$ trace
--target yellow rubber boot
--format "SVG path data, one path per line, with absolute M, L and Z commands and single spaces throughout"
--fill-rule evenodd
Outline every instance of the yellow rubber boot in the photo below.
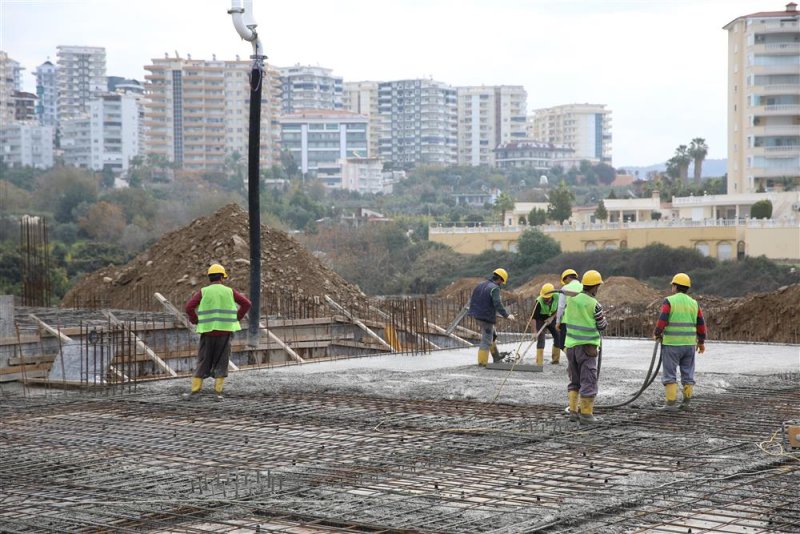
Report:
M 693 393 L 693 384 L 683 384 L 683 400 L 680 408 L 685 409 L 689 407 Z
M 559 347 L 555 346 L 553 346 L 551 352 L 551 364 L 558 364 L 560 363 L 560 359 L 561 351 Z
M 216 377 L 215 382 L 214 389 L 216 394 L 215 401 L 222 401 L 223 399 L 222 390 L 223 392 L 223 385 L 225 378 L 223 377 Z
M 578 391 L 568 391 L 569 407 L 569 420 L 575 422 L 579 421 L 578 406 Z
M 197 394 L 201 391 L 203 379 L 199 377 L 192 377 L 191 384 L 191 389 L 189 393 L 184 393 L 182 396 L 184 400 L 191 400 L 192 398 L 196 398 Z
M 486 366 L 488 364 L 489 354 L 489 350 L 485 349 L 479 349 L 478 354 L 478 365 L 482 366 Z
M 543 355 L 544 349 L 542 348 L 537 348 L 536 351 L 536 365 L 543 365 Z
M 678 410 L 677 401 L 676 403 L 677 395 L 677 388 L 678 386 L 675 382 L 670 384 L 665 384 L 665 405 L 659 408 L 660 409 L 666 411 L 674 411 Z
M 581 397 L 580 400 L 580 412 L 579 419 L 580 423 L 585 424 L 595 424 L 601 421 L 593 415 L 594 397 L 589 398 Z
M 492 357 L 494 363 L 498 363 L 502 361 L 502 357 L 499 352 L 495 341 L 490 346 L 489 351 Z

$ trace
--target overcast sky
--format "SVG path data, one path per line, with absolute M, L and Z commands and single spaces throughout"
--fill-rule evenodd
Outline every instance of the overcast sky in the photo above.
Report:
M 254 15 L 270 63 L 278 67 L 299 64 L 325 66 L 346 81 L 374 80 L 378 81 L 427 77 L 453 85 L 523 85 L 528 93 L 528 110 L 570 103 L 605 103 L 613 113 L 613 164 L 617 167 L 665 162 L 679 144 L 688 144 L 693 137 L 705 137 L 710 148 L 708 158 L 725 158 L 727 33 L 721 27 L 737 17 L 759 11 L 783 11 L 788 0 L 288 0 L 254 0 Z M 107 50 L 107 74 L 143 80 L 145 65 L 169 52 L 199 59 L 249 57 L 252 45 L 239 39 L 228 14 L 229 0 L 0 0 L 0 48 L 25 67 L 23 89 L 33 91 L 33 70 L 49 57 L 55 63 L 57 45 L 101 46 Z

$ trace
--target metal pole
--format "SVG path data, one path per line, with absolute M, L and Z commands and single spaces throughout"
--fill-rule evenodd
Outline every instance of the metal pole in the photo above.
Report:
M 263 69 L 260 59 L 255 56 L 251 77 L 250 111 L 248 165 L 248 195 L 250 258 L 250 298 L 252 306 L 249 312 L 248 345 L 257 347 L 259 334 L 260 306 L 261 251 L 260 230 L 260 196 L 259 177 L 261 97 L 262 93 Z

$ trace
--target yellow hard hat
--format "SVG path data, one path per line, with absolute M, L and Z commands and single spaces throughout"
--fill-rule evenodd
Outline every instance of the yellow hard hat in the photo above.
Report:
M 503 284 L 506 284 L 508 279 L 508 274 L 506 270 L 502 268 L 498 268 L 494 270 L 492 274 L 497 276 L 501 278 Z
M 582 285 L 587 286 L 594 286 L 598 285 L 603 284 L 602 278 L 599 272 L 595 270 L 590 270 L 585 272 L 583 276 L 581 281 Z
M 540 292 L 540 296 L 546 298 L 552 297 L 552 293 L 554 293 L 555 289 L 554 285 L 550 283 L 545 283 L 541 288 Z
M 221 264 L 215 263 L 209 267 L 207 274 L 210 275 L 208 276 L 215 274 L 222 274 L 224 279 L 228 277 L 228 276 L 224 268 Z
M 691 282 L 690 278 L 687 274 L 683 273 L 678 273 L 672 279 L 671 283 L 687 287 L 691 287 Z
M 571 269 L 567 269 L 562 272 L 561 277 L 561 282 L 563 283 L 566 277 L 570 275 L 573 275 L 576 279 L 578 278 L 578 274 L 575 270 Z

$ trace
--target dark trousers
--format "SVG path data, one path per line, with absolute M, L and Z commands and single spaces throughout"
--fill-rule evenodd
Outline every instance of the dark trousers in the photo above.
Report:
M 570 381 L 568 387 L 568 391 L 578 391 L 581 397 L 588 398 L 597 396 L 598 390 L 597 359 L 597 347 L 593 345 L 580 345 L 568 348 L 566 352 L 568 364 L 568 373 Z M 591 352 L 595 356 L 590 356 Z
M 228 368 L 231 351 L 231 345 L 232 333 L 227 335 L 217 336 L 213 336 L 205 334 L 201 334 L 200 342 L 197 360 L 197 366 L 193 377 L 206 378 L 210 377 L 219 378 L 228 376 Z
M 560 349 L 565 351 L 565 344 L 567 332 L 567 327 L 565 323 L 561 323 L 559 331 L 559 335 L 557 339 L 554 337 L 554 342 Z
M 553 339 L 553 343 L 555 347 L 560 347 L 561 336 L 559 332 L 555 327 L 554 322 L 551 321 L 545 328 L 546 331 L 550 333 Z M 545 336 L 543 330 L 537 339 L 537 348 L 543 349 L 545 345 Z M 542 320 L 536 319 L 535 324 L 536 332 L 539 332 L 546 320 Z

